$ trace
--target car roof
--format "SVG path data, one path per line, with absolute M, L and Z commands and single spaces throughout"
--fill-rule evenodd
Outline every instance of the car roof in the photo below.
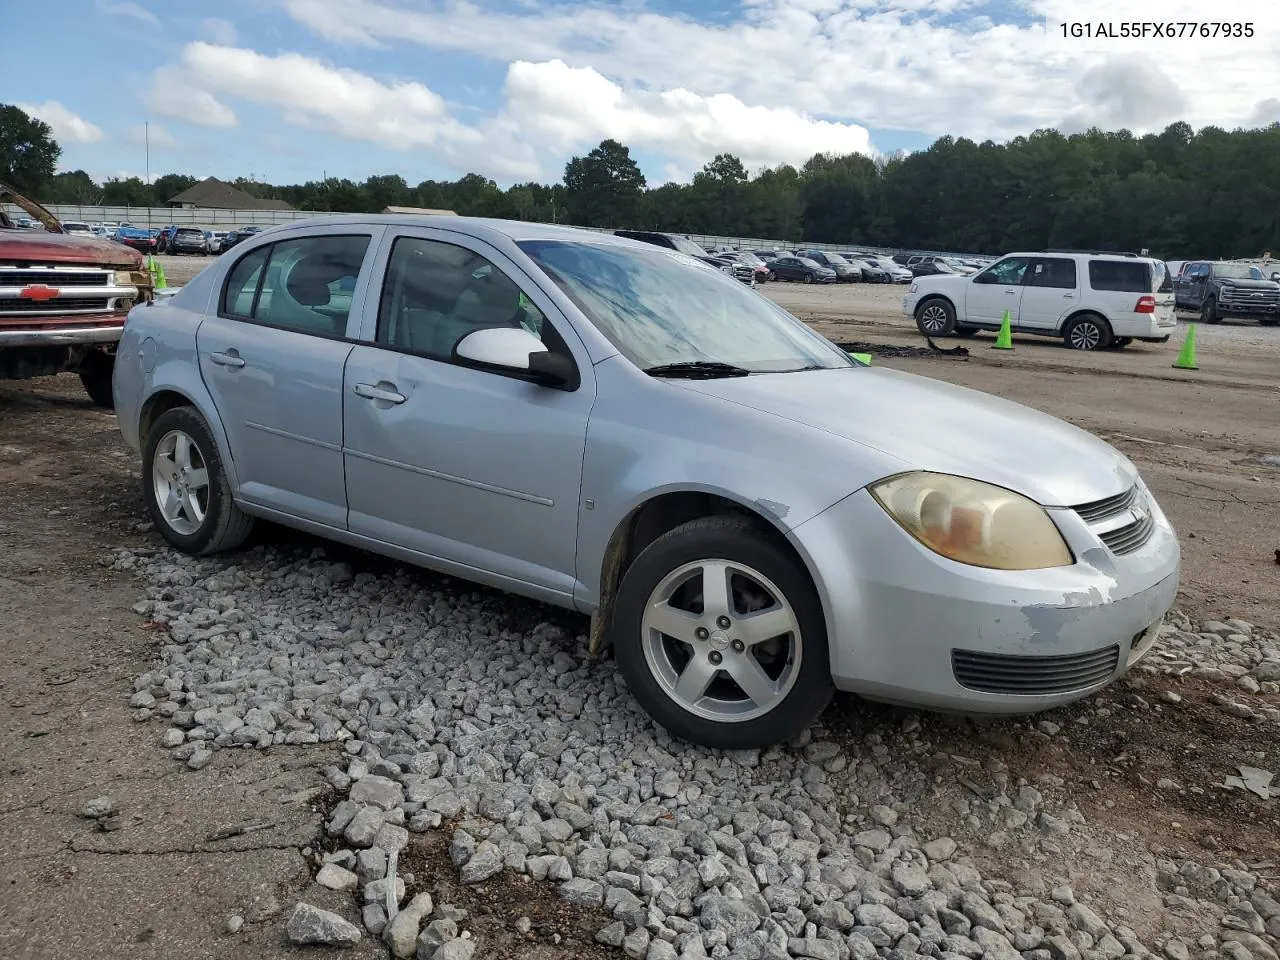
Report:
M 429 227 L 490 241 L 501 237 L 515 241 L 532 240 L 561 240 L 633 247 L 639 242 L 610 233 L 539 223 L 498 219 L 446 215 L 384 214 L 353 214 L 309 218 L 282 225 L 278 229 L 289 230 L 348 225 L 380 225 L 409 228 Z M 635 231 L 639 233 L 651 234 L 655 231 Z

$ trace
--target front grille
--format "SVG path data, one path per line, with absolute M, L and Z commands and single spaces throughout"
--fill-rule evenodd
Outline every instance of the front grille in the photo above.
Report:
M 1274 311 L 1280 303 L 1280 291 L 1268 290 L 1237 289 L 1223 288 L 1219 297 L 1220 303 L 1225 306 L 1229 305 L 1242 308 L 1262 309 Z
M 101 270 L 76 271 L 72 270 L 58 270 L 36 267 L 32 268 L 8 269 L 0 268 L 0 287 L 23 287 L 31 285 L 44 285 L 57 288 L 64 287 L 108 286 L 113 277 L 109 271 Z
M 1154 517 L 1149 513 L 1145 513 L 1130 524 L 1100 535 L 1100 539 L 1117 555 L 1123 555 L 1134 552 L 1139 549 L 1150 539 L 1155 527 Z
M 1111 497 L 1077 506 L 1072 509 L 1087 523 L 1093 523 L 1108 519 L 1122 513 L 1130 508 L 1137 494 L 1137 488 L 1134 486 L 1120 494 Z
M 105 312 L 109 309 L 109 299 L 104 297 L 59 297 L 51 300 L 41 301 L 22 299 L 10 299 L 0 300 L 0 315 L 53 314 Z
M 1119 662 L 1120 650 L 1118 644 L 1107 648 L 1087 653 L 1049 656 L 1016 656 L 961 650 L 952 650 L 953 672 L 958 683 L 970 690 L 993 694 L 1034 696 L 1060 694 L 1083 690 L 1104 683 L 1114 675 Z

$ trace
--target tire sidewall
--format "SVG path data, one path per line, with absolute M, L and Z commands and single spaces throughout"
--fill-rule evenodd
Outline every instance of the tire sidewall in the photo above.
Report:
M 677 737 L 712 748 L 753 748 L 781 742 L 795 736 L 821 712 L 833 694 L 826 630 L 821 604 L 806 570 L 751 524 L 697 530 L 697 520 L 650 544 L 626 571 L 616 597 L 611 633 L 617 663 L 632 694 L 653 720 Z M 641 626 L 645 607 L 653 591 L 665 576 L 683 564 L 706 559 L 722 559 L 747 565 L 765 575 L 781 590 L 800 624 L 802 651 L 799 671 L 791 691 L 770 713 L 752 720 L 732 723 L 711 721 L 686 712 L 665 692 L 654 677 L 644 654 Z
M 1215 299 L 1209 298 L 1204 301 L 1201 310 L 1201 316 L 1202 322 L 1209 324 L 1215 324 L 1221 321 L 1217 311 Z
M 956 316 L 954 307 L 946 300 L 940 297 L 931 297 L 917 306 L 915 313 L 916 322 L 919 331 L 926 336 L 949 336 L 956 329 Z M 924 318 L 925 311 L 934 306 L 940 306 L 944 312 L 945 320 L 943 329 L 936 331 L 928 330 L 925 325 Z
M 1105 319 L 1091 314 L 1086 314 L 1073 319 L 1068 325 L 1064 333 L 1064 341 L 1069 348 L 1086 352 L 1102 350 L 1108 348 L 1111 344 L 1113 337 L 1110 326 Z M 1077 327 L 1087 323 L 1094 325 L 1099 330 L 1099 340 L 1092 348 L 1078 347 L 1073 343 L 1073 335 Z
M 178 407 L 165 412 L 152 425 L 144 446 L 142 462 L 142 492 L 148 512 L 157 529 L 168 542 L 185 553 L 199 554 L 209 546 L 219 526 L 219 517 L 229 506 L 229 492 L 218 448 L 204 419 L 192 407 Z M 165 519 L 156 500 L 152 475 L 155 452 L 162 437 L 174 429 L 183 431 L 194 441 L 204 461 L 208 476 L 209 501 L 204 520 L 200 527 L 192 534 L 182 534 L 172 528 Z

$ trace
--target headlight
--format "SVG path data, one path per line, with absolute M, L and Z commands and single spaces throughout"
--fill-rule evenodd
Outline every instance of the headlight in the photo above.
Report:
M 1060 533 L 1044 509 L 1031 500 L 1003 488 L 973 480 L 943 474 L 919 472 L 892 477 L 869 488 L 874 498 L 907 532 L 936 553 L 961 563 L 1003 570 L 1027 570 L 1071 565 L 1075 561 Z

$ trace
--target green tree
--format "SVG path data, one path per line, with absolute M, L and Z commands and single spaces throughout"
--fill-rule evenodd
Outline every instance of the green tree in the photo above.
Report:
M 53 138 L 51 129 L 47 123 L 32 117 L 16 106 L 0 103 L 0 180 L 8 183 L 20 192 L 34 195 L 53 177 L 62 149 Z
M 135 176 L 123 179 L 110 177 L 103 185 L 103 204 L 111 206 L 125 206 L 146 207 L 154 205 L 154 196 L 150 185 L 146 184 L 141 178 Z
M 573 157 L 566 166 L 564 176 L 565 197 L 573 222 L 585 226 L 627 226 L 635 223 L 646 181 L 626 146 L 607 138 L 584 157 Z
M 193 186 L 198 182 L 195 177 L 188 175 L 171 173 L 160 177 L 152 182 L 152 191 L 157 206 L 167 205 L 172 198 Z
M 95 205 L 103 202 L 103 190 L 84 170 L 56 174 L 40 192 L 39 199 L 46 204 L 64 204 Z

